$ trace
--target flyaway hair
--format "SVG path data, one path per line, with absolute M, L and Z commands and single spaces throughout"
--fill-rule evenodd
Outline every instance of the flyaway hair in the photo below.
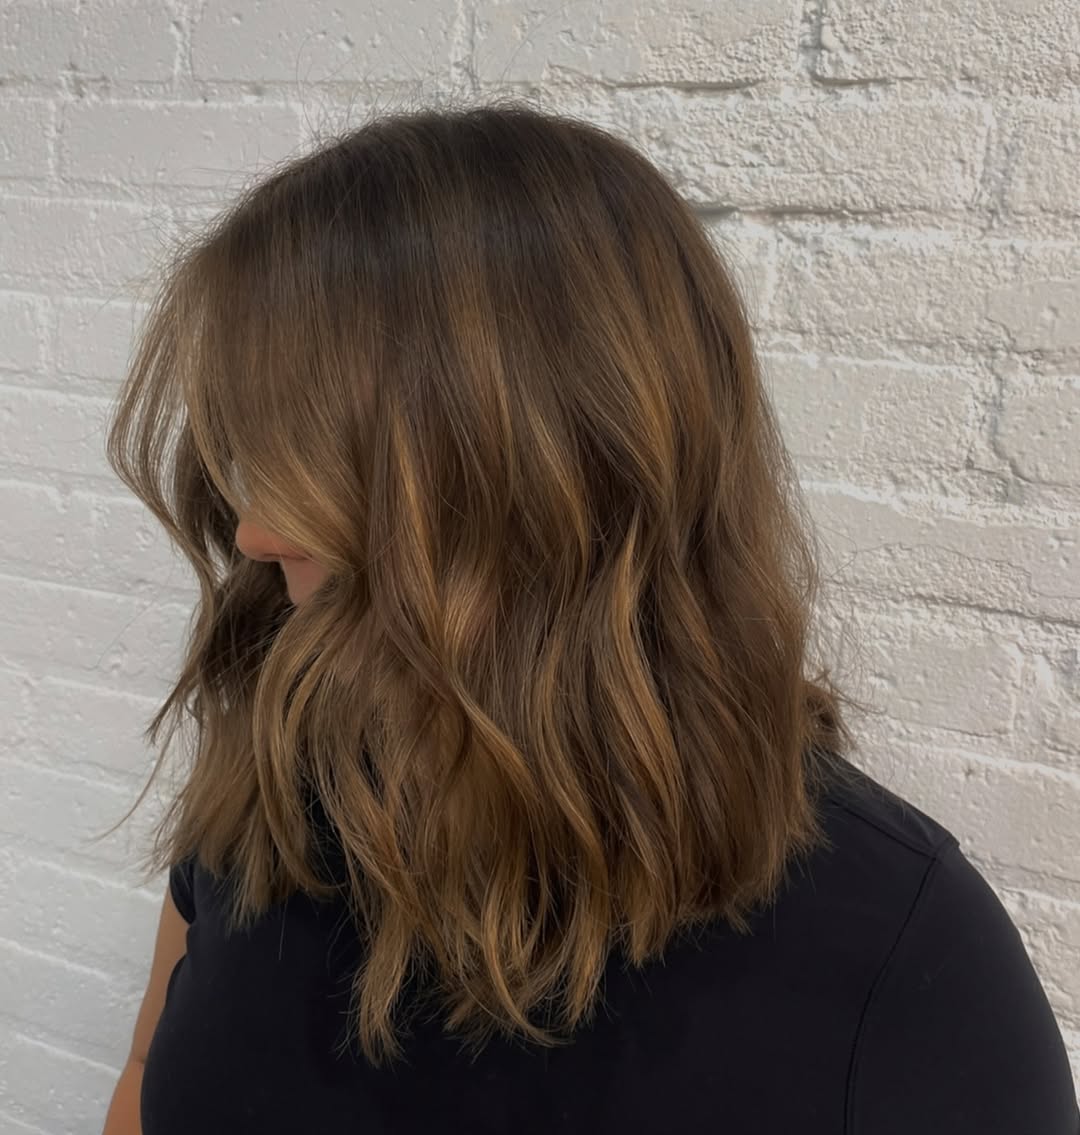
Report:
M 353 986 L 351 1030 L 374 1065 L 401 1054 L 394 1009 L 412 972 L 436 987 L 450 1027 L 477 1052 L 495 1029 L 540 1044 L 563 1043 L 594 1010 L 606 958 L 616 948 L 637 966 L 660 954 L 676 933 L 720 917 L 745 934 L 750 911 L 772 900 L 792 861 L 824 841 L 814 800 L 825 770 L 855 746 L 828 670 L 807 675 L 811 617 L 818 583 L 813 534 L 763 383 L 740 293 L 697 216 L 655 167 L 629 144 L 588 123 L 506 100 L 472 108 L 429 109 L 376 116 L 266 173 L 205 229 L 182 242 L 148 313 L 109 429 L 108 461 L 191 562 L 200 589 L 178 678 L 145 734 L 151 744 L 169 726 L 151 781 L 185 718 L 195 726 L 188 771 L 158 826 L 149 862 L 158 871 L 191 854 L 231 888 L 231 925 L 240 927 L 299 889 L 319 898 L 344 894 L 366 954 Z M 328 568 L 329 578 L 303 604 L 291 605 L 276 565 L 245 559 L 233 545 L 239 515 L 255 517 Z M 345 867 L 336 880 L 321 870 L 316 803 Z

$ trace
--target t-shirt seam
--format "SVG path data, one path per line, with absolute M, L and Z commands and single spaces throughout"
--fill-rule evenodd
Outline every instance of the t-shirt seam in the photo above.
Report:
M 932 844 L 929 848 L 924 844 L 917 843 L 898 832 L 882 825 L 857 808 L 850 805 L 841 799 L 835 797 L 834 802 L 838 807 L 909 849 L 919 854 L 930 856 L 931 862 L 945 851 L 951 843 L 958 842 L 954 834 L 946 830 L 940 841 L 936 844 Z
M 924 905 L 937 869 L 946 853 L 960 846 L 957 838 L 951 834 L 937 848 L 926 867 L 914 899 L 884 960 L 870 986 L 856 1028 L 849 1065 L 845 1096 L 843 1135 L 856 1135 L 854 1114 L 855 1090 L 861 1052 L 860 1048 L 866 1031 L 866 1027 L 875 999 L 887 976 L 906 934 Z

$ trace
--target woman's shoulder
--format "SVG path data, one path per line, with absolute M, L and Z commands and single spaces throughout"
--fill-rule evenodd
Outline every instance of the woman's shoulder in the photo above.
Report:
M 936 818 L 878 780 L 868 772 L 845 758 L 837 756 L 833 758 L 823 779 L 822 806 L 831 828 L 855 829 L 847 834 L 848 838 L 861 837 L 862 842 L 904 847 L 917 858 L 928 862 L 959 841 L 954 833 Z
M 176 862 L 170 867 L 168 875 L 168 887 L 175 905 L 182 916 L 189 924 L 195 921 L 196 914 L 195 891 L 195 874 L 197 867 L 197 855 L 191 854 Z
M 853 765 L 823 795 L 823 812 L 832 847 L 810 872 L 827 902 L 840 901 L 867 925 L 878 924 L 889 931 L 875 940 L 878 960 L 860 1018 L 849 1079 L 846 1129 L 855 1135 L 920 1130 L 1007 1132 L 1026 1130 L 1077 1135 L 1080 1123 L 1067 1052 L 1049 1000 L 1014 922 L 990 882 L 965 853 L 956 835 L 931 815 Z M 941 1127 L 946 1116 L 964 1116 L 959 1127 Z
M 1077 1135 L 1080 1121 L 1066 1046 L 1051 1005 L 1015 923 L 990 883 L 952 839 L 931 860 L 915 898 L 868 994 L 853 1058 L 848 1097 L 849 1130 L 853 1133 L 919 1130 L 977 1130 L 991 1134 L 1031 1130 L 1053 1135 Z M 949 1116 L 963 1117 L 963 1127 L 934 1127 Z

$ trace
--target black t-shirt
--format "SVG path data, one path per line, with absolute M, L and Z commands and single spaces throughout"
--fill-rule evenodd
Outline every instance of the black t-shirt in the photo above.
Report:
M 601 1008 L 569 1046 L 551 1049 L 493 1039 L 474 1061 L 437 1019 L 414 1018 L 405 1044 L 406 1062 L 375 1069 L 353 1047 L 337 1058 L 358 946 L 342 900 L 319 904 L 301 892 L 268 912 L 252 931 L 225 939 L 219 884 L 192 859 L 169 873 L 173 898 L 189 925 L 186 955 L 175 968 L 143 1074 L 141 1113 L 143 1135 L 411 1135 L 417 1133 L 627 1135 L 1080 1135 L 1080 1113 L 1062 1035 L 1015 926 L 997 896 L 943 826 L 860 771 L 855 786 L 834 782 L 822 800 L 822 815 L 833 846 L 794 866 L 777 902 L 751 919 L 753 934 L 742 938 L 721 924 L 671 945 L 662 959 L 637 972 L 613 952 L 606 971 Z

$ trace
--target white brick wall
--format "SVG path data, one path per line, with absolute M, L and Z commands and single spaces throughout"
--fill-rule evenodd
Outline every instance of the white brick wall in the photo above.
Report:
M 100 1130 L 145 983 L 163 881 L 145 891 L 132 887 L 134 851 L 154 812 L 153 796 L 111 840 L 86 844 L 127 809 L 150 764 L 137 738 L 175 663 L 194 589 L 151 521 L 112 477 L 103 458 L 103 427 L 160 254 L 171 236 L 209 215 L 252 171 L 297 149 L 319 125 L 337 125 L 350 108 L 516 88 L 617 130 L 649 152 L 705 217 L 744 282 L 784 430 L 801 468 L 831 577 L 820 631 L 856 692 L 880 712 L 863 723 L 865 767 L 955 830 L 1016 919 L 1060 1019 L 1080 1079 L 1080 203 L 1080 6 L 1055 0 L 1034 12 L 1012 0 L 878 0 L 874 5 L 792 0 L 729 5 L 709 0 L 581 0 L 574 4 L 487 0 L 402 5 L 290 0 L 15 0 L 0 6 L 0 499 L 7 537 L 0 552 L 0 757 L 5 787 L 0 842 L 0 1131 L 60 1134 Z

